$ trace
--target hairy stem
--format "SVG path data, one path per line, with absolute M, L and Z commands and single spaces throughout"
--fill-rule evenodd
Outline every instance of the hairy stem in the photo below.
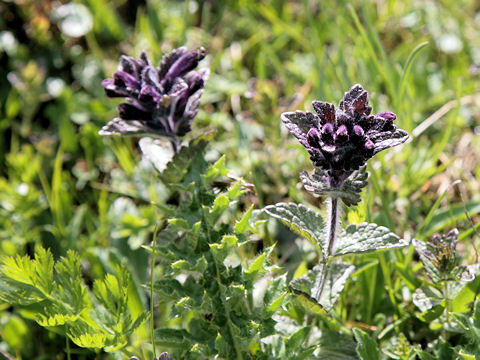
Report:
M 327 215 L 326 219 L 327 225 L 327 229 L 326 234 L 328 243 L 327 244 L 327 253 L 323 260 L 322 276 L 318 280 L 315 297 L 319 299 L 323 291 L 326 279 L 327 273 L 327 269 L 328 262 L 332 255 L 334 245 L 337 235 L 339 225 L 340 209 L 340 204 L 337 198 L 329 198 L 328 201 Z
M 327 212 L 327 227 L 328 225 L 327 232 L 328 245 L 327 254 L 327 261 L 331 257 L 333 249 L 337 234 L 337 230 L 339 223 L 339 217 L 340 213 L 339 204 L 338 198 L 330 198 L 329 202 L 329 206 Z
M 445 307 L 446 319 L 447 325 L 450 321 L 450 309 L 451 303 L 449 295 L 448 283 L 449 282 L 445 281 L 443 283 L 443 290 L 445 302 Z
M 153 302 L 154 284 L 154 275 L 155 261 L 156 241 L 158 228 L 156 227 L 155 227 L 153 239 L 152 249 L 151 270 L 151 275 L 150 298 L 150 306 L 151 328 L 151 339 L 153 351 L 153 355 L 156 360 L 156 351 L 154 331 L 154 306 Z

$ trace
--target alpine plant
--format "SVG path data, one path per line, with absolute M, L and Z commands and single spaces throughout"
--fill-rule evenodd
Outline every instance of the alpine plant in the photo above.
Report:
M 321 170 L 326 186 L 333 188 L 340 188 L 348 177 L 356 170 L 366 164 L 367 160 L 381 151 L 403 143 L 408 139 L 408 132 L 398 128 L 394 123 L 396 116 L 393 112 L 387 112 L 371 115 L 372 107 L 368 105 L 368 93 L 361 85 L 357 84 L 347 91 L 336 109 L 335 104 L 319 101 L 312 102 L 315 113 L 309 111 L 303 112 L 298 110 L 293 112 L 285 112 L 280 116 L 288 129 L 308 151 L 311 160 L 317 169 Z
M 102 83 L 107 96 L 125 98 L 127 102 L 118 105 L 118 116 L 112 120 L 100 130 L 99 135 L 144 135 L 169 138 L 173 143 L 190 131 L 193 120 L 197 114 L 201 96 L 208 77 L 208 70 L 194 70 L 205 56 L 205 49 L 201 48 L 189 52 L 186 47 L 180 47 L 164 56 L 158 68 L 153 66 L 143 50 L 139 59 L 123 55 L 120 60 L 117 71 L 113 74 L 113 78 L 105 79 Z

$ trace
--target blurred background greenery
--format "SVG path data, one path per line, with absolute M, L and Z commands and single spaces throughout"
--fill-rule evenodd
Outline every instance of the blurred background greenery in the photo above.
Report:
M 480 4 L 474 0 L 285 1 L 250 1 L 84 0 L 71 2 L 44 0 L 13 0 L 0 2 L 0 255 L 31 254 L 36 245 L 48 246 L 57 258 L 72 248 L 81 254 L 87 282 L 102 277 L 116 261 L 127 265 L 138 289 L 147 279 L 148 256 L 141 246 L 149 241 L 160 214 L 153 204 L 166 201 L 166 188 L 155 180 L 153 168 L 142 159 L 135 140 L 100 137 L 96 132 L 115 115 L 118 100 L 106 98 L 100 81 L 113 74 L 121 53 L 137 57 L 143 48 L 156 65 L 163 54 L 183 44 L 190 48 L 204 46 L 209 54 L 200 66 L 212 70 L 190 138 L 215 127 L 217 134 L 206 155 L 213 161 L 225 154 L 233 176 L 244 177 L 252 186 L 242 205 L 259 207 L 281 201 L 309 202 L 322 208 L 321 201 L 308 195 L 299 184 L 298 172 L 312 168 L 305 150 L 282 126 L 279 115 L 284 111 L 311 109 L 311 101 L 317 99 L 336 103 L 353 84 L 360 83 L 369 91 L 374 112 L 393 111 L 398 115 L 397 125 L 412 134 L 410 143 L 381 154 L 369 163 L 370 185 L 362 195 L 365 201 L 345 214 L 348 221 L 375 221 L 408 238 L 426 239 L 435 232 L 458 226 L 468 260 L 473 260 L 474 225 L 480 212 L 479 164 L 480 148 Z M 0 306 L 0 349 L 27 356 L 50 359 L 65 345 L 63 340 L 20 317 L 6 304 Z M 302 256 L 290 233 L 270 223 L 272 240 L 279 242 L 278 255 L 283 266 L 294 271 Z M 381 284 L 358 301 L 363 322 L 369 323 L 382 308 Z M 366 270 L 350 291 L 362 295 L 362 285 L 373 273 Z

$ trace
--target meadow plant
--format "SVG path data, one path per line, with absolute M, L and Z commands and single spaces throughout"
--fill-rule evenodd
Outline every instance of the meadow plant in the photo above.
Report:
M 118 108 L 119 116 L 111 121 L 100 130 L 99 135 L 115 135 L 113 134 L 144 136 L 160 136 L 169 138 L 177 151 L 177 140 L 191 130 L 192 122 L 197 113 L 204 86 L 208 78 L 208 70 L 193 71 L 205 55 L 205 49 L 201 48 L 189 52 L 185 47 L 180 47 L 164 56 L 159 67 L 152 66 L 145 52 L 142 52 L 138 60 L 129 56 L 122 56 L 117 70 L 113 75 L 113 79 L 107 79 L 102 82 L 107 96 L 124 98 L 129 102 L 120 104 Z
M 209 73 L 207 69 L 195 70 L 205 55 L 205 49 L 189 50 L 181 46 L 165 55 L 156 68 L 143 51 L 138 59 L 123 55 L 113 77 L 102 82 L 106 95 L 127 100 L 118 106 L 118 115 L 100 130 L 99 135 L 140 136 L 140 146 L 147 135 L 169 142 L 173 151 L 167 161 L 150 158 L 157 170 L 149 179 L 163 184 L 166 194 L 164 203 L 154 205 L 160 215 L 152 239 L 140 249 L 150 256 L 150 278 L 143 288 L 132 280 L 131 267 L 117 265 L 101 280 L 95 279 L 91 286 L 85 281 L 80 257 L 73 250 L 58 259 L 42 247 L 36 248 L 34 258 L 17 255 L 3 258 L 0 279 L 0 299 L 23 309 L 38 324 L 65 336 L 67 357 L 71 359 L 70 340 L 80 348 L 116 353 L 116 358 L 145 359 L 285 359 L 330 358 L 373 360 L 380 359 L 382 350 L 389 358 L 430 360 L 444 350 L 449 333 L 462 333 L 469 342 L 467 347 L 447 350 L 468 359 L 479 354 L 480 305 L 475 305 L 473 319 L 453 310 L 453 301 L 469 291 L 478 270 L 478 265 L 462 266 L 456 250 L 459 233 L 455 228 L 445 235 L 434 235 L 428 243 L 416 239 L 413 243 L 429 278 L 419 281 L 398 262 L 394 264 L 413 289 L 412 302 L 422 313 L 416 317 L 422 321 L 446 320 L 442 339 L 432 341 L 426 349 L 411 345 L 405 335 L 388 335 L 413 320 L 407 317 L 384 320 L 385 329 L 374 338 L 361 329 L 377 330 L 359 322 L 345 321 L 336 311 L 335 306 L 352 274 L 366 270 L 354 267 L 357 255 L 401 248 L 410 244 L 386 227 L 366 222 L 342 226 L 342 208 L 357 206 L 361 200 L 361 191 L 368 185 L 367 161 L 380 152 L 405 142 L 410 135 L 395 125 L 396 115 L 391 112 L 372 113 L 367 91 L 358 83 L 345 93 L 339 105 L 313 100 L 313 111 L 286 111 L 281 116 L 284 125 L 306 149 L 314 168 L 314 173 L 300 172 L 300 179 L 307 191 L 327 199 L 324 214 L 302 204 L 281 202 L 255 210 L 253 205 L 245 207 L 244 198 L 251 185 L 231 175 L 224 155 L 212 162 L 205 152 L 216 134 L 212 131 L 184 140 L 191 129 Z M 277 245 L 261 240 L 270 236 L 265 214 L 274 217 L 313 244 L 315 264 L 296 271 L 291 280 L 275 254 Z M 391 302 L 398 314 L 411 304 L 397 306 L 390 284 Z M 394 339 L 381 349 L 376 342 L 382 337 Z M 150 316 L 150 344 L 146 320 Z M 157 356 L 157 347 L 167 351 Z
M 281 203 L 266 207 L 265 211 L 272 216 L 280 219 L 293 229 L 314 242 L 321 252 L 320 264 L 312 269 L 306 277 L 294 280 L 290 284 L 292 290 L 307 297 L 328 310 L 332 308 L 354 268 L 351 264 L 332 261 L 334 257 L 350 254 L 357 254 L 406 246 L 408 242 L 391 233 L 387 228 L 369 223 L 353 224 L 342 230 L 340 221 L 341 207 L 340 199 L 348 206 L 356 205 L 360 199 L 359 193 L 367 184 L 366 161 L 380 151 L 402 144 L 408 139 L 408 133 L 394 125 L 396 115 L 390 112 L 371 115 L 372 108 L 368 104 L 368 93 L 359 83 L 347 91 L 336 109 L 334 104 L 314 100 L 312 104 L 315 113 L 298 111 L 283 113 L 281 117 L 285 125 L 307 150 L 316 172 L 311 176 L 306 173 L 301 174 L 302 180 L 307 190 L 328 197 L 328 205 L 325 220 L 313 211 L 301 205 Z

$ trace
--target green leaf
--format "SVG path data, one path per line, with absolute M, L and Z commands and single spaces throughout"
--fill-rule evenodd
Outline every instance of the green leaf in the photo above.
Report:
M 187 173 L 190 166 L 197 160 L 197 156 L 202 153 L 208 144 L 208 142 L 212 140 L 215 132 L 210 132 L 190 141 L 188 146 L 182 147 L 178 153 L 173 157 L 172 161 L 168 163 L 166 168 L 161 176 L 165 183 L 179 183 Z
M 413 303 L 423 312 L 430 310 L 434 307 L 442 304 L 444 300 L 443 294 L 435 288 L 430 286 L 422 286 L 415 291 L 412 297 Z
M 316 266 L 305 276 L 291 281 L 289 285 L 293 292 L 320 306 L 326 311 L 330 311 L 335 304 L 349 277 L 355 269 L 353 265 L 345 263 L 332 263 L 326 266 L 321 264 Z M 327 274 L 323 274 L 325 270 Z
M 4 326 L 4 328 L 2 332 L 2 336 L 10 348 L 19 351 L 27 346 L 28 348 L 32 341 L 31 337 L 32 337 L 31 331 L 23 319 L 16 315 L 12 315 Z
M 352 253 L 361 253 L 378 251 L 382 250 L 386 250 L 403 247 L 408 245 L 408 241 L 400 238 L 389 230 L 388 228 L 372 223 L 365 223 L 355 224 L 351 224 L 342 230 L 336 241 L 334 251 L 333 250 L 334 256 L 339 256 Z
M 171 218 L 173 219 L 168 219 L 168 223 L 170 230 L 177 231 L 187 231 L 191 230 L 191 227 L 187 220 L 186 220 L 182 218 Z
M 264 211 L 271 216 L 281 220 L 286 225 L 291 229 L 309 240 L 321 249 L 324 256 L 327 256 L 326 252 L 327 250 L 325 235 L 325 224 L 322 216 L 318 213 L 308 208 L 301 204 L 289 203 L 278 203 L 275 205 L 270 205 L 264 208 Z
M 203 175 L 204 181 L 205 181 L 205 185 L 209 185 L 219 178 L 224 177 L 228 175 L 229 171 L 225 166 L 225 160 L 226 158 L 224 154 L 217 162 L 210 166 L 207 171 L 205 175 Z
M 237 235 L 240 234 L 244 233 L 247 228 L 250 217 L 251 217 L 254 206 L 253 203 L 249 208 L 243 215 L 240 221 L 235 222 L 234 230 Z
M 215 199 L 213 207 L 209 212 L 208 217 L 209 221 L 212 226 L 216 224 L 220 217 L 227 208 L 228 208 L 229 204 L 229 200 L 227 196 L 222 194 L 215 198 Z
M 228 255 L 231 248 L 237 245 L 238 241 L 237 237 L 233 235 L 224 235 L 221 240 L 220 244 L 214 243 L 216 244 L 211 244 L 209 245 L 212 252 L 216 260 L 220 262 L 223 262 Z
M 55 265 L 56 276 L 58 284 L 59 290 L 57 295 L 57 299 L 64 303 L 69 304 L 74 314 L 78 314 L 85 308 L 90 307 L 90 302 L 88 298 L 87 291 L 82 279 L 82 275 L 80 267 L 80 258 L 74 251 L 69 250 L 66 257 L 62 257 Z
M 261 269 L 265 259 L 266 255 L 267 254 L 263 253 L 257 257 L 251 264 L 248 268 L 246 272 L 247 274 L 251 274 Z
M 358 360 L 356 349 L 356 345 L 351 336 L 348 336 L 336 331 L 327 330 L 323 330 L 320 338 L 318 342 L 319 348 L 317 353 L 315 359 L 326 360 Z
M 307 341 L 311 331 L 311 327 L 307 326 L 305 326 L 300 329 L 294 333 L 289 337 L 285 339 L 285 348 L 287 353 L 290 354 L 297 351 L 300 348 L 302 348 L 303 344 Z
M 77 323 L 74 325 L 68 327 L 67 334 L 69 337 L 77 346 L 89 348 L 99 349 L 103 348 L 109 344 L 109 335 L 84 323 Z
M 377 344 L 374 339 L 373 339 L 365 332 L 357 328 L 354 328 L 353 331 L 357 344 L 356 350 L 358 354 L 362 360 L 380 360 L 380 352 L 378 348 Z
M 192 344 L 189 333 L 185 330 L 175 329 L 168 329 L 157 329 L 154 331 L 155 341 L 157 345 L 167 347 L 178 348 L 186 350 L 190 350 Z
M 35 260 L 33 261 L 33 265 L 35 273 L 35 286 L 39 288 L 46 294 L 50 294 L 54 288 L 53 273 L 54 262 L 53 257 L 50 251 L 45 249 L 41 247 L 37 247 L 35 254 Z

